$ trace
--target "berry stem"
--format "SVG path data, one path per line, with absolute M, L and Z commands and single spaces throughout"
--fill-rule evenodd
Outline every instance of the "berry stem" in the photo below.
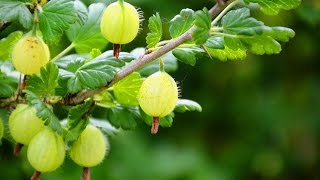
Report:
M 19 156 L 22 149 L 24 145 L 20 143 L 17 143 L 13 151 L 14 156 Z
M 151 134 L 155 134 L 159 131 L 158 130 L 160 119 L 159 117 L 153 117 L 153 120 L 151 130 Z
M 90 180 L 90 171 L 89 167 L 83 167 L 83 169 L 82 180 Z
M 40 180 L 41 172 L 37 171 L 35 171 L 31 178 L 31 180 Z
M 54 62 L 59 59 L 65 55 L 71 50 L 74 48 L 74 44 L 72 43 L 60 53 L 51 60 L 51 62 Z
M 118 59 L 121 49 L 121 45 L 119 44 L 113 44 L 113 56 L 114 56 Z
M 164 63 L 162 58 L 161 57 L 159 63 L 160 67 L 160 71 L 163 72 L 164 72 Z

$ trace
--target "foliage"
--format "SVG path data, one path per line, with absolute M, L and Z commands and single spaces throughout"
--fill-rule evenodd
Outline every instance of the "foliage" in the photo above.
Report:
M 291 28 L 276 26 L 269 26 L 251 15 L 250 6 L 244 7 L 240 0 L 231 1 L 216 14 L 212 18 L 212 12 L 206 8 L 196 11 L 189 8 L 183 9 L 167 23 L 166 16 L 160 13 L 156 13 L 148 18 L 148 31 L 145 39 L 146 49 L 138 56 L 132 52 L 121 52 L 118 58 L 114 57 L 107 42 L 101 34 L 100 29 L 101 16 L 107 4 L 89 0 L 84 1 L 52 0 L 42 6 L 31 0 L 5 0 L 0 2 L 0 31 L 3 23 L 9 26 L 2 26 L 6 31 L 0 33 L 1 38 L 0 43 L 0 108 L 8 114 L 16 102 L 6 102 L 14 97 L 18 102 L 27 102 L 36 108 L 38 117 L 42 119 L 44 123 L 63 137 L 69 147 L 74 142 L 89 123 L 94 124 L 112 134 L 121 130 L 131 130 L 143 127 L 144 125 L 153 126 L 153 118 L 144 113 L 137 100 L 137 94 L 145 77 L 160 69 L 159 63 L 164 62 L 164 71 L 177 71 L 177 60 L 187 65 L 195 66 L 204 59 L 217 59 L 223 61 L 244 59 L 249 53 L 257 55 L 268 55 L 279 54 L 282 49 L 282 43 L 287 42 L 296 35 Z M 23 81 L 26 86 L 22 92 L 18 93 L 17 89 L 24 86 L 19 79 L 18 72 L 13 69 L 10 61 L 12 48 L 25 32 L 37 30 L 44 41 L 49 44 L 52 51 L 61 51 L 46 66 L 41 68 L 40 74 L 34 74 L 26 77 Z M 282 10 L 289 10 L 298 7 L 300 0 L 266 0 L 242 0 L 247 5 L 255 4 L 259 6 L 262 12 L 268 15 L 276 15 Z M 179 99 L 173 112 L 164 117 L 160 118 L 160 127 L 172 127 L 177 114 L 189 111 L 208 111 L 207 108 L 203 110 L 198 102 L 186 99 Z M 171 47 L 161 57 L 152 56 L 166 47 Z M 138 64 L 144 58 L 150 58 L 149 64 Z M 172 45 L 182 37 L 188 37 L 182 43 Z M 124 46 L 124 50 L 132 46 Z M 210 78 L 220 78 L 211 75 Z M 133 68 L 137 63 L 137 67 Z

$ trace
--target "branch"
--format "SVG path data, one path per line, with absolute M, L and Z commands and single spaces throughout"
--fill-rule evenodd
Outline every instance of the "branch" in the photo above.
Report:
M 106 89 L 107 89 L 119 81 L 138 69 L 151 62 L 172 50 L 187 41 L 192 39 L 192 33 L 195 29 L 197 27 L 193 26 L 188 31 L 181 35 L 177 38 L 163 46 L 160 49 L 149 54 L 147 54 L 141 57 L 121 70 L 117 73 L 112 81 L 107 85 L 97 89 L 91 90 L 85 90 L 80 92 L 72 97 L 65 98 L 58 102 L 60 104 L 78 104 L 90 97 L 101 92 Z M 232 0 L 219 0 L 209 11 L 213 18 L 214 17 L 218 16 L 229 4 L 233 2 Z M 225 2 L 223 3 L 220 2 Z

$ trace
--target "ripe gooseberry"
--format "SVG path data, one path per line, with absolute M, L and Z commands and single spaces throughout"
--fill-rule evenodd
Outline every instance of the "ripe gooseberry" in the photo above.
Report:
M 63 163 L 65 156 L 65 146 L 62 137 L 57 134 L 52 130 L 49 128 L 45 128 L 45 129 L 32 138 L 28 147 L 27 154 L 28 161 L 29 161 L 32 166 L 36 169 L 36 174 L 35 172 L 34 176 L 40 176 L 41 172 L 48 172 L 53 171 L 59 167 Z M 35 179 L 37 178 L 33 178 L 31 179 Z
M 73 161 L 77 164 L 83 167 L 83 179 L 89 179 L 90 175 L 89 167 L 92 167 L 97 165 L 102 162 L 109 148 L 109 144 L 106 138 L 101 131 L 101 130 L 89 124 L 74 143 L 73 144 L 70 150 L 70 156 Z
M 104 11 L 103 15 L 102 15 L 100 27 L 102 35 L 110 42 L 114 44 L 114 56 L 118 57 L 120 50 L 120 44 L 126 44 L 130 42 L 137 36 L 139 29 L 140 22 L 139 18 L 139 14 L 135 7 L 128 3 L 121 0 L 110 4 Z
M 39 132 L 45 128 L 45 126 L 43 122 L 40 118 L 37 117 L 35 108 L 27 105 L 25 104 L 18 104 L 16 108 L 11 114 L 9 117 L 9 129 L 12 136 L 15 141 L 22 144 L 27 145 L 28 145 L 32 138 Z
M 178 88 L 176 83 L 172 77 L 167 73 L 162 71 L 158 71 L 145 79 L 141 86 L 138 94 L 138 98 L 139 104 L 143 111 L 147 114 L 153 117 L 153 123 L 151 131 L 152 135 L 153 134 L 157 133 L 159 122 L 159 117 L 163 117 L 167 115 L 172 112 L 176 105 L 178 98 Z
M 40 70 L 40 68 L 47 64 L 50 58 L 50 54 L 49 49 L 48 47 L 40 37 L 32 35 L 31 33 L 28 33 L 18 41 L 16 45 L 14 47 L 12 53 L 12 62 L 17 71 L 27 75 L 34 74 L 39 74 Z

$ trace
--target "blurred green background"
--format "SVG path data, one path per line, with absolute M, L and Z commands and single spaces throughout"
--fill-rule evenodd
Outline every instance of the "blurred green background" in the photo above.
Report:
M 125 180 L 243 180 L 249 179 L 276 180 L 320 180 L 320 62 L 318 58 L 320 51 L 320 0 L 305 0 L 297 10 L 282 12 L 277 16 L 266 16 L 257 10 L 252 13 L 256 18 L 263 21 L 268 25 L 289 27 L 295 30 L 296 35 L 290 42 L 283 45 L 283 50 L 280 55 L 264 56 L 249 55 L 244 61 L 233 61 L 221 62 L 217 60 L 199 60 L 194 67 L 179 63 L 179 69 L 173 75 L 180 84 L 183 98 L 193 99 L 202 105 L 203 113 L 189 112 L 182 114 L 176 114 L 173 126 L 169 128 L 161 128 L 156 136 L 150 135 L 150 128 L 146 124 L 134 131 L 122 132 L 115 136 L 110 137 L 111 149 L 110 154 L 101 165 L 92 169 L 92 179 Z M 145 20 L 157 11 L 162 16 L 166 34 L 169 21 L 184 8 L 201 9 L 205 6 L 210 8 L 214 2 L 207 0 L 156 0 L 127 0 L 144 11 Z M 4 139 L 0 148 L 1 153 L 0 168 L 0 180 L 8 179 L 17 180 L 29 179 L 33 171 L 26 159 L 24 150 L 21 157 L 16 158 L 11 155 L 13 145 Z M 80 179 L 81 169 L 68 158 L 63 166 L 56 172 L 44 174 L 42 180 L 63 180 Z M 129 51 L 136 47 L 145 46 L 145 38 L 147 31 L 147 20 L 143 24 L 143 30 L 135 41 L 122 49 Z

